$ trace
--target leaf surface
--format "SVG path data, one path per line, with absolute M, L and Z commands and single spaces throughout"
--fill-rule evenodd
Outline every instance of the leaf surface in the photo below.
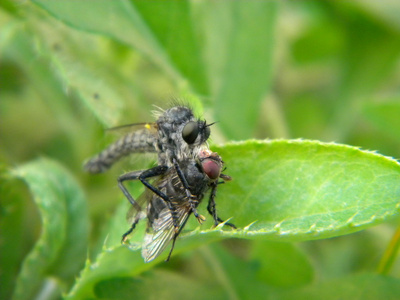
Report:
M 220 187 L 219 213 L 225 217 L 233 217 L 232 222 L 245 230 L 236 232 L 224 231 L 224 235 L 241 235 L 249 237 L 254 234 L 262 234 L 272 239 L 305 240 L 331 237 L 351 233 L 382 222 L 390 217 L 398 214 L 400 199 L 400 164 L 395 160 L 375 153 L 344 145 L 303 140 L 290 140 L 258 141 L 257 140 L 229 144 L 215 149 L 222 157 L 226 164 L 226 173 L 233 177 L 233 181 Z
M 15 299 L 29 299 L 43 288 L 49 287 L 49 282 L 52 276 L 65 281 L 71 280 L 78 270 L 82 268 L 87 251 L 88 219 L 86 203 L 82 192 L 72 176 L 62 167 L 53 161 L 46 159 L 39 159 L 16 168 L 11 172 L 14 176 L 25 181 L 31 192 L 39 211 L 42 222 L 42 230 L 41 235 L 35 246 L 24 260 L 21 271 L 18 278 L 14 295 Z

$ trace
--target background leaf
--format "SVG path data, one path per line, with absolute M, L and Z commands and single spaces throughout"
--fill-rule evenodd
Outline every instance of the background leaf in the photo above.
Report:
M 261 102 L 270 87 L 272 64 L 272 51 L 274 44 L 273 37 L 278 3 L 274 1 L 253 1 L 249 2 L 239 1 L 206 1 L 203 5 L 205 33 L 205 53 L 209 69 L 209 75 L 215 99 L 215 117 L 221 124 L 221 128 L 229 139 L 242 139 L 252 135 L 255 129 L 259 115 Z
M 68 172 L 54 162 L 45 159 L 41 159 L 19 167 L 12 171 L 13 175 L 24 180 L 31 190 L 35 202 L 39 209 L 42 221 L 42 233 L 34 248 L 26 258 L 19 276 L 14 297 L 16 299 L 30 299 L 33 295 L 41 293 L 45 289 L 62 289 L 62 286 L 52 286 L 51 277 L 58 278 L 61 282 L 70 283 L 76 273 L 83 265 L 83 256 L 86 252 L 88 232 L 88 223 L 85 199 L 77 184 Z
M 329 282 L 300 290 L 296 290 L 288 293 L 279 299 L 293 299 L 294 296 L 297 299 L 321 299 L 321 297 L 325 299 L 337 299 L 337 297 L 345 299 L 377 299 L 381 298 L 388 299 L 397 299 L 399 292 L 399 284 L 398 279 L 390 278 L 374 274 L 362 274 L 339 279 Z
M 400 113 L 400 102 L 398 98 L 391 100 L 387 99 L 386 101 L 372 101 L 368 103 L 365 103 L 364 110 L 366 117 L 384 134 L 390 135 L 394 137 L 396 141 L 400 141 L 400 121 L 398 117 Z
M 312 265 L 304 253 L 302 253 L 298 247 L 290 243 L 274 243 L 262 241 L 257 241 L 253 249 L 252 256 L 255 260 L 260 260 L 260 267 L 257 273 L 257 278 L 267 283 L 272 286 L 284 288 L 300 286 L 311 283 L 314 275 Z
M 34 1 L 64 22 L 74 27 L 87 31 L 102 34 L 133 47 L 145 55 L 166 72 L 175 80 L 182 80 L 182 75 L 190 76 L 190 78 L 199 92 L 203 93 L 207 91 L 207 87 L 198 55 L 196 55 L 197 50 L 196 43 L 192 30 L 189 5 L 185 2 L 178 4 L 174 2 L 158 2 L 149 5 L 140 1 L 119 0 L 110 2 L 101 0 L 97 2 L 96 9 L 97 14 L 101 15 L 101 18 L 87 18 L 87 12 L 92 9 L 92 5 L 88 3 L 61 1 L 57 3 L 45 0 Z M 163 16 L 159 17 L 161 12 Z

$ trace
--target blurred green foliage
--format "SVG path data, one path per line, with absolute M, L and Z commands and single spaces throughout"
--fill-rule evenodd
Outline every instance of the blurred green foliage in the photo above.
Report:
M 28 2 L 5 0 L 0 3 L 0 275 L 0 299 L 59 299 L 63 295 L 70 299 L 197 299 L 399 299 L 400 263 L 395 258 L 399 240 L 389 242 L 398 225 L 397 213 L 400 201 L 400 165 L 390 157 L 400 158 L 400 4 L 391 0 L 317 1 L 170 1 L 98 0 L 94 1 L 38 0 Z M 234 181 L 220 187 L 217 199 L 219 213 L 241 227 L 239 231 L 212 229 L 210 220 L 199 229 L 195 222 L 188 223 L 189 232 L 179 240 L 171 261 L 167 264 L 160 259 L 145 265 L 135 247 L 141 240 L 145 221 L 131 238 L 132 248 L 119 245 L 120 236 L 129 226 L 124 218 L 129 206 L 116 187 L 116 177 L 124 171 L 145 167 L 153 161 L 149 158 L 145 163 L 134 157 L 103 175 L 93 176 L 82 173 L 82 162 L 117 137 L 104 132 L 105 128 L 128 123 L 150 121 L 155 106 L 168 107 L 171 98 L 184 98 L 210 122 L 219 121 L 213 127 L 211 147 L 221 154 Z M 137 197 L 144 188 L 135 182 L 131 189 Z M 359 150 L 354 147 L 376 151 L 387 156 Z M 267 138 L 283 140 L 260 141 Z

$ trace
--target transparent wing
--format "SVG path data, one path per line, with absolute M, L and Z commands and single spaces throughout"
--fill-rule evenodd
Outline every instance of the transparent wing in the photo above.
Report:
M 131 224 L 136 221 L 134 220 L 137 219 L 142 219 L 146 217 L 147 213 L 145 205 L 150 199 L 153 193 L 147 189 L 136 199 L 135 200 L 142 209 L 139 211 L 133 206 L 131 205 L 126 215 L 127 223 Z M 138 213 L 142 213 L 140 214 L 142 215 L 137 218 Z
M 115 131 L 124 132 L 122 131 L 130 132 L 135 131 L 139 129 L 146 128 L 150 129 L 150 128 L 155 126 L 157 124 L 155 123 L 141 122 L 143 123 L 136 123 L 126 124 L 109 128 L 106 129 L 106 131 Z
M 145 236 L 142 248 L 142 256 L 146 262 L 151 261 L 161 254 L 166 247 L 173 238 L 175 233 L 175 230 L 171 213 L 169 208 L 165 207 L 158 215 L 158 216 L 155 220 L 154 218 L 151 228 L 148 228 L 148 231 Z M 176 206 L 177 221 L 180 231 L 185 224 L 190 214 L 191 210 L 187 205 Z M 163 201 L 162 198 L 158 200 Z

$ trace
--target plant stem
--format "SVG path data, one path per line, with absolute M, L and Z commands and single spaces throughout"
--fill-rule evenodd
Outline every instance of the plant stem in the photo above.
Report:
M 379 264 L 378 269 L 378 273 L 382 274 L 383 275 L 387 275 L 389 272 L 397 255 L 400 245 L 400 226 L 399 226 L 396 231 L 391 240 Z

